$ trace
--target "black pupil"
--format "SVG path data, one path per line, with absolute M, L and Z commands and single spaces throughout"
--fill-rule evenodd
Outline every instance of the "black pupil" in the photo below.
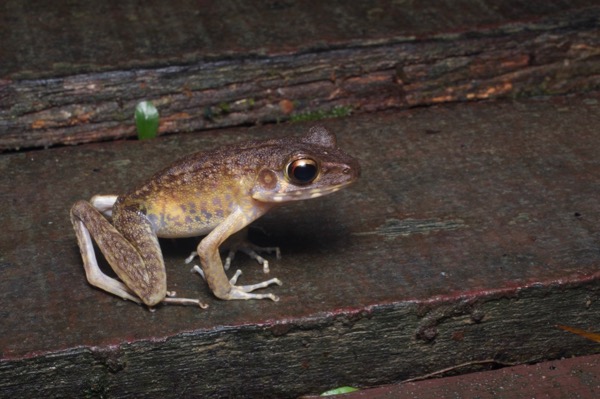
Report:
M 304 161 L 295 161 L 291 166 L 291 171 L 290 175 L 296 180 L 301 183 L 307 183 L 313 180 L 316 176 L 317 172 L 317 168 L 315 164 Z

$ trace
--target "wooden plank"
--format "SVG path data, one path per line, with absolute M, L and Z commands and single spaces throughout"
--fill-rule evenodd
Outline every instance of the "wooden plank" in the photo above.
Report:
M 533 365 L 523 365 L 453 377 L 394 385 L 365 390 L 342 396 L 343 399 L 406 399 L 473 398 L 489 399 L 529 397 L 542 397 L 556 399 L 575 397 L 585 399 L 592 399 L 597 398 L 600 385 L 600 355 L 595 355 L 554 361 L 544 362 Z M 319 396 L 307 396 L 302 399 L 315 399 Z
M 0 35 L 0 47 L 3 51 L 0 79 L 0 150 L 80 143 L 134 136 L 132 118 L 135 105 L 142 100 L 154 100 L 162 115 L 161 134 L 298 119 L 427 105 L 435 103 L 542 94 L 560 94 L 599 89 L 600 7 L 594 0 L 562 2 L 533 1 L 463 1 L 459 5 L 440 2 L 313 2 L 273 3 L 203 1 L 145 2 L 146 7 L 132 7 L 124 3 L 91 2 L 39 4 L 31 12 L 24 1 L 8 0 L 0 17 L 7 35 Z
M 284 286 L 274 289 L 282 301 L 225 302 L 214 299 L 202 282 L 182 263 L 197 240 L 163 240 L 170 287 L 185 296 L 198 296 L 210 304 L 209 310 L 164 306 L 153 313 L 88 286 L 67 213 L 73 201 L 99 193 L 117 193 L 184 153 L 251 138 L 301 133 L 309 124 L 281 125 L 166 137 L 144 142 L 120 142 L 1 155 L 0 161 L 1 192 L 0 235 L 0 318 L 0 392 L 12 397 L 40 396 L 171 397 L 191 396 L 292 397 L 341 385 L 369 386 L 392 383 L 472 360 L 493 359 L 501 362 L 524 363 L 599 352 L 597 344 L 555 327 L 559 324 L 595 332 L 599 323 L 600 272 L 598 186 L 600 171 L 600 92 L 571 97 L 552 97 L 510 102 L 477 102 L 362 115 L 321 122 L 339 135 L 340 146 L 360 158 L 364 174 L 357 185 L 330 196 L 283 207 L 258 221 L 263 230 L 253 231 L 257 243 L 282 246 L 283 260 L 273 262 L 270 274 L 283 280 Z M 235 265 L 244 269 L 243 282 L 263 280 L 259 266 L 240 256 Z

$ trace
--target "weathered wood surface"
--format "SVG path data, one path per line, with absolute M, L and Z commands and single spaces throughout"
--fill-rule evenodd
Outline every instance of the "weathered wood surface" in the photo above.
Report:
M 11 0 L 2 3 L 0 46 L 0 150 L 52 146 L 134 136 L 132 117 L 136 102 L 148 99 L 155 101 L 162 115 L 161 134 L 314 117 L 314 113 L 343 114 L 475 99 L 579 92 L 600 88 L 600 7 L 595 0 L 582 0 L 565 2 L 498 0 L 451 2 L 428 1 L 410 2 L 379 1 L 369 2 L 231 2 L 178 0 L 174 2 L 146 1 L 143 7 L 122 2 L 35 3 Z
M 209 310 L 162 306 L 153 313 L 88 286 L 67 214 L 71 203 L 94 194 L 120 192 L 178 155 L 244 139 L 302 132 L 308 125 L 294 124 L 165 137 L 147 142 L 120 142 L 1 155 L 0 160 L 0 200 L 2 204 L 0 247 L 0 351 L 0 396 L 12 397 L 192 397 L 294 397 L 342 385 L 371 386 L 399 381 L 469 361 L 491 359 L 501 362 L 524 363 L 600 352 L 597 344 L 556 328 L 557 323 L 596 332 L 600 322 L 600 209 L 597 202 L 600 195 L 600 92 L 576 96 L 434 106 L 403 111 L 376 113 L 324 121 L 339 136 L 340 146 L 360 158 L 364 173 L 357 185 L 325 198 L 288 205 L 264 217 L 253 235 L 263 244 L 282 246 L 283 260 L 273 262 L 271 276 L 282 278 L 284 286 L 273 288 L 282 301 L 224 302 L 212 298 L 203 282 L 189 273 L 182 261 L 195 246 L 196 240 L 163 240 L 170 288 L 185 296 L 199 296 L 210 304 Z M 265 279 L 258 266 L 239 255 L 235 266 L 244 268 L 243 283 Z
M 533 365 L 521 365 L 502 369 L 440 379 L 436 378 L 425 381 L 393 385 L 365 390 L 342 396 L 343 399 L 414 399 L 467 398 L 490 399 L 509 399 L 530 397 L 556 399 L 576 398 L 585 399 L 597 399 L 600 386 L 600 355 L 595 355 L 554 361 L 544 362 Z M 318 396 L 307 396 L 302 399 L 318 399 Z

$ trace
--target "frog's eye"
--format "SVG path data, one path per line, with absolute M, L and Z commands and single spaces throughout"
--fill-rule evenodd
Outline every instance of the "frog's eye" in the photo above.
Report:
M 318 175 L 318 166 L 317 162 L 312 159 L 308 158 L 300 158 L 292 161 L 287 165 L 285 170 L 286 176 L 292 183 L 300 185 L 307 184 L 311 183 Z

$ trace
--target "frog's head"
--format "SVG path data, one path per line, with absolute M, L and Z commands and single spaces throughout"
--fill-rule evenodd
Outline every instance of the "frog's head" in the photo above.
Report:
M 319 125 L 310 129 L 306 135 L 300 138 L 278 140 L 276 146 L 278 150 L 272 156 L 270 162 L 259 171 L 252 191 L 252 197 L 256 200 L 263 202 L 272 202 L 277 203 L 314 198 L 332 193 L 356 181 L 360 174 L 360 167 L 357 160 L 337 148 L 335 135 Z

